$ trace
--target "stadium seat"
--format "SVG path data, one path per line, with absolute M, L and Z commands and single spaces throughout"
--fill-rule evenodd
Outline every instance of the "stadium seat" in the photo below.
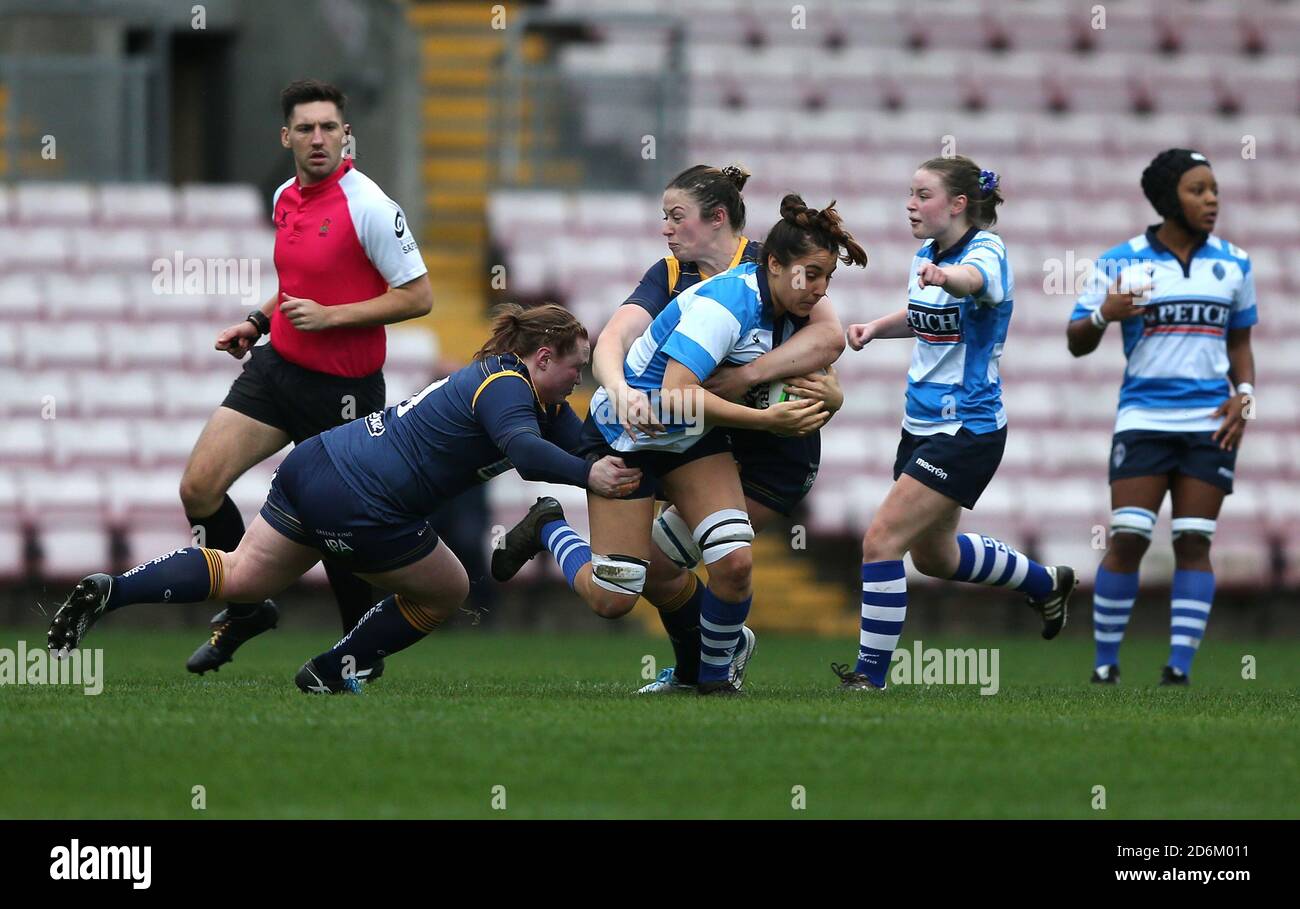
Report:
M 101 344 L 107 342 L 107 355 L 109 364 L 131 367 L 155 365 L 183 364 L 187 356 L 184 327 L 177 324 L 150 324 L 110 325 L 100 336 Z
M 112 530 L 96 511 L 82 515 L 69 514 L 45 518 L 37 528 L 35 534 L 38 552 L 38 574 L 44 581 L 72 583 L 93 570 L 111 570 L 116 567 L 112 563 L 111 542 Z
M 49 517 L 68 514 L 97 514 L 102 510 L 105 500 L 102 473 L 92 468 L 83 467 L 75 469 L 24 469 L 18 476 L 18 500 L 23 520 L 34 523 L 43 522 Z
M 0 458 L 7 464 L 42 464 L 50 455 L 52 430 L 49 421 L 33 416 L 6 420 L 4 432 L 0 434 Z
M 45 315 L 46 303 L 45 287 L 39 272 L 31 271 L 0 275 L 0 319 L 20 319 L 24 318 L 39 319 Z
M 108 464 L 127 464 L 135 455 L 134 422 L 126 419 L 64 417 L 51 422 L 53 434 L 53 464 L 57 466 L 80 465 L 102 467 Z
M 113 373 L 83 370 L 71 374 L 73 390 L 73 400 L 80 416 L 89 417 L 117 415 L 128 416 L 152 416 L 159 408 L 158 394 L 159 388 L 152 374 L 145 371 L 125 371 Z
M 137 423 L 139 446 L 137 460 L 142 466 L 164 465 L 177 466 L 185 463 L 205 423 L 202 419 L 191 418 L 187 420 L 167 419 L 142 420 Z
M 98 325 L 87 322 L 71 322 L 63 324 L 28 322 L 20 325 L 18 333 L 20 355 L 25 366 L 29 368 L 38 368 L 49 365 L 67 366 L 99 364 L 104 356 L 104 334 Z
M 390 328 L 387 332 L 387 362 L 397 368 L 416 368 L 432 370 L 436 365 L 439 354 L 435 335 L 426 329 L 416 328 Z
M 153 523 L 147 522 L 126 524 L 122 529 L 125 548 L 125 559 L 118 570 L 124 570 L 178 549 L 194 545 L 194 540 L 183 517 L 179 516 L 166 523 L 161 522 Z
M 120 319 L 126 310 L 127 301 L 124 283 L 118 276 L 110 273 L 91 273 L 81 274 L 53 273 L 46 278 L 45 285 L 46 313 L 52 318 L 62 318 L 70 316 L 108 320 Z
M 11 583 L 23 579 L 26 574 L 26 536 L 20 528 L 7 523 L 0 527 L 0 581 Z
M 179 194 L 179 218 L 185 224 L 208 226 L 218 224 L 236 226 L 251 226 L 265 223 L 270 216 L 266 202 L 252 186 L 246 186 L 189 184 L 182 187 Z
M 68 231 L 60 228 L 41 227 L 25 228 L 10 227 L 0 227 L 0 268 L 7 270 L 24 267 L 46 269 L 60 268 L 69 264 L 72 256 L 72 242 Z
M 92 220 L 95 209 L 92 187 L 88 184 L 82 183 L 40 181 L 19 183 L 13 190 L 12 220 L 28 225 L 83 225 Z
M 99 187 L 99 215 L 102 222 L 109 225 L 140 226 L 159 226 L 172 223 L 176 215 L 176 199 L 171 187 L 163 184 L 106 184 Z
M 149 268 L 158 256 L 150 241 L 150 232 L 141 228 L 111 228 L 104 226 L 75 229 L 72 234 L 73 244 L 73 260 L 76 266 L 84 271 L 104 269 L 140 269 Z

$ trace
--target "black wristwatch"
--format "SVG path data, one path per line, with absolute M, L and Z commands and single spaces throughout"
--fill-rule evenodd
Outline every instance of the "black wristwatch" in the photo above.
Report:
M 269 333 L 271 326 L 270 319 L 260 310 L 255 310 L 247 317 L 247 321 L 251 322 L 257 329 L 259 333 L 259 337 Z

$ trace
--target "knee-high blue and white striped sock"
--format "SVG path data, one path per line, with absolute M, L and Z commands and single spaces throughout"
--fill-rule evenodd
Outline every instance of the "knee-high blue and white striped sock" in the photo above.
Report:
M 1096 575 L 1093 602 L 1093 624 L 1095 648 L 1095 667 L 1118 665 L 1118 654 L 1138 592 L 1140 575 L 1136 572 L 1130 573 L 1112 572 L 1100 566 Z
M 855 671 L 865 675 L 878 687 L 885 688 L 892 655 L 897 646 L 906 615 L 906 580 L 903 560 L 891 560 L 862 564 L 862 591 L 860 647 Z
M 956 537 L 960 555 L 959 565 L 952 580 L 1007 587 L 1028 593 L 1032 597 L 1043 597 L 1051 593 L 1054 583 L 1046 568 L 1005 543 L 994 538 L 975 533 L 962 533 Z
M 570 587 L 574 587 L 576 575 L 582 566 L 590 562 L 592 558 L 590 545 L 563 520 L 554 520 L 542 525 L 541 534 L 546 547 L 554 556 Z
M 1176 569 L 1173 576 L 1171 606 L 1171 642 L 1169 665 L 1185 674 L 1190 674 L 1191 664 L 1202 639 L 1211 610 L 1215 587 L 1214 572 L 1183 569 Z
M 701 637 L 699 683 L 728 680 L 732 658 L 741 638 L 742 628 L 751 606 L 752 596 L 740 602 L 728 602 L 720 599 L 705 586 L 700 599 L 700 631 Z

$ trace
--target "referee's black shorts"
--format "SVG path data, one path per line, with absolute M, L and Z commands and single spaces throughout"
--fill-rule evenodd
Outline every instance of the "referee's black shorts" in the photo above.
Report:
M 297 444 L 327 430 L 384 408 L 386 394 L 384 377 L 381 370 L 360 378 L 342 377 L 306 369 L 281 358 L 269 342 L 253 348 L 241 372 L 232 385 L 222 405 L 263 423 L 282 430 Z

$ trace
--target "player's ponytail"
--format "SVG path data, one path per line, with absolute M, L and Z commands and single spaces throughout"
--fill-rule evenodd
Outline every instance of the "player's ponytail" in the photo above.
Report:
M 666 189 L 678 189 L 687 193 L 700 209 L 701 218 L 708 218 L 718 207 L 725 208 L 732 231 L 738 233 L 743 229 L 746 217 L 745 205 L 741 193 L 750 175 L 749 171 L 740 165 L 732 164 L 721 169 L 701 164 L 689 168 L 681 173 L 670 182 Z
M 770 230 L 763 245 L 764 254 L 774 258 L 783 266 L 789 266 L 794 259 L 820 249 L 828 250 L 845 264 L 865 266 L 868 260 L 866 252 L 844 227 L 841 217 L 834 207 L 834 201 L 821 210 L 809 208 L 801 197 L 793 192 L 783 196 L 781 204 L 781 219 Z
M 494 312 L 491 324 L 491 336 L 475 355 L 474 360 L 510 352 L 524 358 L 544 346 L 549 347 L 559 357 L 569 354 L 576 348 L 578 338 L 588 338 L 587 330 L 568 310 L 556 304 L 544 304 L 526 309 L 518 304 L 508 303 L 498 307 Z
M 923 163 L 919 169 L 930 171 L 939 175 L 950 198 L 962 195 L 967 197 L 966 216 L 971 224 L 981 229 L 991 229 L 997 222 L 997 207 L 1005 200 L 999 191 L 1000 177 L 996 172 L 981 169 L 972 159 L 963 156 L 933 158 Z

